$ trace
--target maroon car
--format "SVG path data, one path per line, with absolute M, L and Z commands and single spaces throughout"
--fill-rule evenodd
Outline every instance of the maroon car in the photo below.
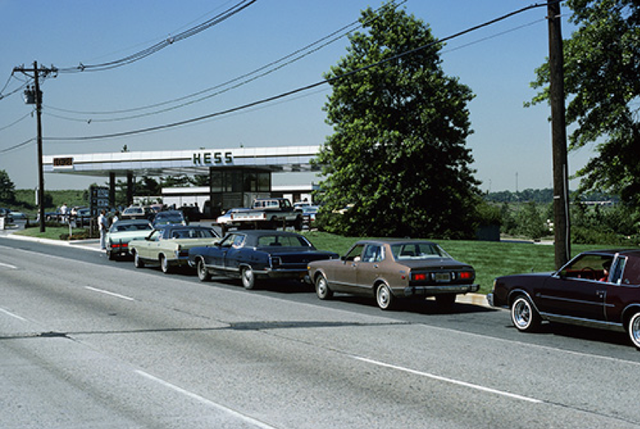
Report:
M 427 296 L 435 296 L 438 307 L 449 308 L 455 303 L 456 294 L 475 292 L 479 289 L 479 284 L 474 284 L 475 272 L 472 266 L 455 260 L 438 245 L 430 241 L 385 239 L 383 240 L 363 240 L 358 242 L 340 259 L 317 261 L 311 262 L 308 267 L 310 279 L 316 285 L 316 293 L 320 299 L 328 299 L 336 292 L 340 292 L 375 297 L 378 305 L 382 310 L 391 308 L 396 300 L 402 298 L 415 298 L 424 300 Z
M 635 346 L 640 349 L 640 250 L 613 250 L 591 251 L 582 253 L 556 272 L 546 273 L 513 275 L 495 278 L 493 290 L 487 298 L 491 305 L 510 309 L 511 321 L 518 330 L 525 332 L 535 330 L 543 320 L 593 327 L 618 331 L 626 331 Z

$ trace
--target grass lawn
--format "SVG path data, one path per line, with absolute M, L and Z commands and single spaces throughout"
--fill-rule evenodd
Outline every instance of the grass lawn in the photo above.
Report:
M 65 236 L 66 239 L 69 235 L 69 226 L 64 226 L 56 227 L 46 226 L 44 233 L 41 233 L 39 227 L 38 226 L 34 227 L 28 228 L 14 232 L 14 234 L 46 239 L 59 240 L 61 239 L 61 236 Z M 73 228 L 71 232 L 75 235 L 81 234 L 86 235 L 87 229 L 85 228 Z

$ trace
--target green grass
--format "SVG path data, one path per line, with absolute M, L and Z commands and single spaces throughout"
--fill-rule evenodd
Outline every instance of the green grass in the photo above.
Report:
M 34 227 L 28 228 L 14 232 L 14 234 L 27 236 L 31 237 L 55 240 L 68 239 L 69 235 L 69 226 L 58 226 L 54 227 L 50 226 L 46 226 L 44 233 L 41 233 L 39 227 Z M 73 239 L 82 239 L 87 237 L 88 230 L 84 228 L 72 228 Z
M 555 260 L 554 245 L 523 243 L 471 241 L 443 240 L 432 240 L 441 245 L 454 258 L 472 265 L 476 271 L 476 282 L 481 286 L 480 293 L 487 293 L 491 291 L 494 277 L 519 273 L 554 271 Z M 343 255 L 359 238 L 343 237 L 320 232 L 309 232 L 305 234 L 318 249 L 330 250 Z M 572 255 L 576 255 L 582 251 L 607 247 L 595 245 L 572 245 Z

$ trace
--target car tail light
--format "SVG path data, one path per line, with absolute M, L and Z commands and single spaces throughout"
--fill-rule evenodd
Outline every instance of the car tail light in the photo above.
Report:
M 413 281 L 425 281 L 428 279 L 428 275 L 425 273 L 413 273 L 412 276 Z
M 459 273 L 459 278 L 462 280 L 469 280 L 473 278 L 474 277 L 473 272 L 469 271 L 463 271 Z

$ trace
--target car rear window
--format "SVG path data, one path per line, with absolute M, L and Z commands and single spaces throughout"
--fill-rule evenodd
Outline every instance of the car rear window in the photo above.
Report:
M 309 243 L 301 237 L 293 236 L 267 235 L 258 238 L 258 246 L 272 246 L 295 247 L 308 247 Z
M 450 258 L 450 256 L 439 246 L 434 243 L 400 243 L 391 245 L 391 250 L 395 260 L 411 260 L 437 258 Z

